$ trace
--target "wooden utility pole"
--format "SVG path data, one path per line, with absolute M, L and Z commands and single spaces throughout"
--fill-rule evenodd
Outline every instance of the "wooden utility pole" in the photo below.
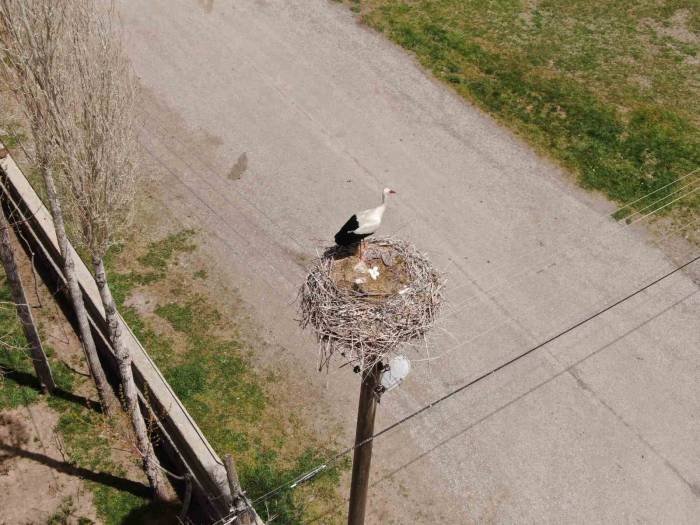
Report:
M 364 525 L 366 505 L 369 482 L 373 440 L 370 440 L 359 446 L 358 445 L 373 437 L 376 409 L 379 399 L 377 388 L 380 384 L 381 373 L 383 369 L 383 363 L 378 362 L 363 374 L 359 399 L 355 445 L 352 469 L 351 490 L 349 508 L 348 525 Z
M 44 393 L 51 393 L 55 388 L 55 384 L 47 358 L 29 305 L 27 301 L 20 275 L 17 268 L 9 233 L 9 226 L 4 214 L 0 209 L 0 256 L 11 292 L 29 347 L 31 360 Z
M 234 510 L 236 511 L 238 518 L 237 524 L 245 525 L 252 525 L 256 522 L 250 510 L 250 506 L 247 501 L 246 497 L 241 488 L 234 462 L 231 455 L 227 454 L 224 458 L 224 463 L 225 467 Z

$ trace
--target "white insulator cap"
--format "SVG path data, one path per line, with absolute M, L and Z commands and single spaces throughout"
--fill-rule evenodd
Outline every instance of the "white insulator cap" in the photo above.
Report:
M 381 384 L 384 388 L 386 392 L 400 385 L 410 371 L 411 365 L 407 357 L 402 355 L 398 355 L 391 358 L 388 363 L 389 369 L 384 372 L 381 377 Z

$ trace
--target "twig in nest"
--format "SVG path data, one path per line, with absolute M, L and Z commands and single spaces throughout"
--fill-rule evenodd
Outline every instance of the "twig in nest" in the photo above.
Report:
M 400 344 L 423 338 L 434 323 L 442 305 L 444 279 L 431 264 L 428 259 L 407 242 L 393 239 L 375 239 L 368 242 L 380 255 L 384 254 L 393 261 L 402 261 L 406 285 L 399 293 L 385 294 L 367 293 L 350 289 L 337 283 L 333 270 L 342 249 L 336 247 L 330 248 L 315 262 L 299 292 L 300 324 L 304 327 L 311 325 L 315 331 L 319 345 L 319 369 L 328 368 L 332 357 L 337 354 L 359 365 L 362 370 L 368 369 L 378 361 L 393 353 Z

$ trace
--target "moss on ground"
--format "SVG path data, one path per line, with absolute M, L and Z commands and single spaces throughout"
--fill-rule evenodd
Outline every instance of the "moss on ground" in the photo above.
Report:
M 460 94 L 483 108 L 576 173 L 583 187 L 599 190 L 617 202 L 630 202 L 658 189 L 662 190 L 636 204 L 639 209 L 662 197 L 661 206 L 680 196 L 671 194 L 683 185 L 672 182 L 700 166 L 700 91 L 696 78 L 700 46 L 696 37 L 700 28 L 700 11 L 696 3 L 681 0 L 659 3 L 651 0 L 590 2 L 585 0 L 500 1 L 454 0 L 346 0 L 365 22 L 415 54 L 421 63 Z M 700 193 L 696 193 L 669 206 L 679 218 L 696 217 L 700 208 Z

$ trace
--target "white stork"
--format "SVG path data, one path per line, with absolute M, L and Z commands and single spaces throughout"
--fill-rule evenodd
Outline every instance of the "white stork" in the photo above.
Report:
M 335 241 L 338 246 L 348 246 L 362 242 L 364 238 L 368 237 L 377 231 L 381 224 L 381 221 L 387 205 L 388 196 L 397 193 L 389 188 L 384 188 L 382 195 L 382 201 L 381 205 L 375 208 L 365 210 L 357 213 L 352 216 L 335 235 Z M 360 246 L 360 255 L 363 256 L 362 244 Z

